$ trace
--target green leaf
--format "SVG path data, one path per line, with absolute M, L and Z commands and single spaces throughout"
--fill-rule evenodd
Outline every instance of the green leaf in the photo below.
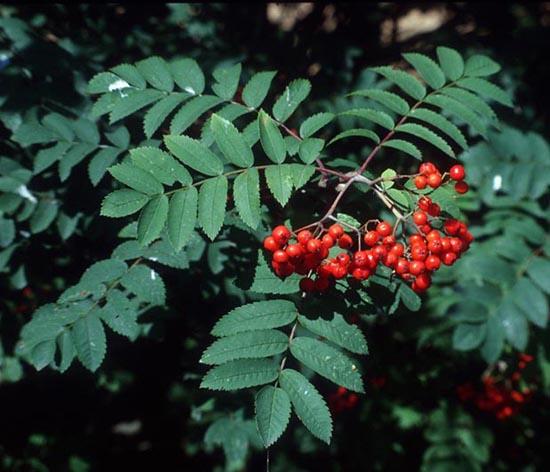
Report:
M 486 335 L 487 325 L 484 323 L 460 323 L 453 332 L 453 338 L 452 340 L 454 349 L 462 351 L 466 351 L 474 349 L 480 345 L 484 340 Z
M 218 97 L 211 95 L 201 95 L 191 99 L 184 104 L 173 117 L 170 124 L 170 134 L 175 135 L 179 135 L 188 129 L 202 114 L 223 102 L 224 100 Z
M 174 61 L 170 66 L 173 78 L 179 88 L 193 95 L 199 95 L 203 93 L 205 86 L 205 78 L 201 69 L 195 60 L 187 58 L 185 58 Z
M 59 372 L 63 373 L 69 368 L 76 355 L 76 349 L 72 337 L 71 332 L 65 329 L 57 338 L 57 344 L 60 354 Z
M 254 162 L 254 157 L 250 148 L 246 143 L 244 139 L 235 126 L 229 121 L 214 114 L 211 119 L 211 127 L 215 141 L 221 151 L 228 161 L 239 167 L 244 168 L 252 166 Z
M 210 369 L 201 382 L 200 388 L 205 388 L 213 390 L 236 390 L 261 385 L 272 382 L 278 377 L 278 365 L 269 359 L 240 359 L 223 364 Z
M 56 348 L 55 339 L 50 339 L 52 340 L 45 341 L 37 345 L 33 349 L 31 353 L 30 360 L 33 365 L 37 370 L 41 370 L 52 362 L 54 359 Z
M 56 136 L 52 131 L 45 127 L 35 123 L 22 123 L 14 133 L 12 139 L 24 146 L 28 146 L 34 144 L 40 144 L 58 140 Z
M 103 216 L 116 218 L 130 215 L 138 211 L 148 202 L 149 198 L 148 196 L 130 189 L 124 189 L 115 191 L 107 195 L 102 202 L 100 214 Z
M 521 277 L 512 290 L 512 298 L 514 302 L 523 312 L 527 318 L 534 324 L 542 328 L 547 327 L 549 310 L 547 298 L 527 277 Z
M 44 200 L 40 200 L 29 222 L 30 229 L 32 234 L 37 234 L 46 230 L 56 218 L 58 212 L 59 206 L 58 202 L 54 200 Z
M 120 81 L 119 77 L 111 72 L 102 72 L 95 75 L 88 83 L 87 89 L 87 93 L 92 94 L 100 94 L 108 92 L 112 90 L 113 85 Z
M 357 219 L 347 214 L 343 213 L 337 213 L 336 216 L 337 220 L 340 222 L 357 229 L 362 225 Z
M 253 229 L 257 228 L 261 218 L 260 197 L 259 172 L 256 168 L 251 168 L 238 175 L 234 181 L 233 186 L 233 194 L 235 205 L 242 221 Z
M 126 127 L 122 126 L 117 126 L 113 132 L 106 132 L 105 136 L 110 143 L 115 146 L 122 149 L 127 149 L 130 143 L 130 135 Z
M 57 113 L 50 113 L 44 117 L 41 123 L 55 133 L 62 139 L 69 142 L 74 140 L 74 132 L 72 128 L 72 124 L 70 120 L 61 115 Z
M 339 140 L 351 137 L 361 137 L 369 139 L 373 141 L 378 144 L 380 140 L 377 134 L 370 130 L 366 129 L 351 129 L 342 132 L 337 135 L 329 142 L 327 146 L 331 145 Z
M 268 187 L 275 198 L 280 204 L 280 205 L 284 207 L 292 195 L 293 183 L 292 167 L 288 164 L 282 164 L 280 165 L 273 165 L 265 168 L 265 174 Z
M 229 122 L 234 122 L 238 118 L 246 114 L 250 113 L 250 110 L 244 106 L 236 103 L 229 103 L 222 108 L 216 113 L 217 117 L 221 118 Z M 214 116 L 212 114 L 205 123 L 201 130 L 201 142 L 208 147 L 209 147 L 215 142 L 212 124 Z
M 487 76 L 492 75 L 500 71 L 501 67 L 498 64 L 488 57 L 484 55 L 473 55 L 466 60 L 464 75 L 477 77 L 478 76 Z
M 230 67 L 219 67 L 213 72 L 213 76 L 218 83 L 212 85 L 212 90 L 220 97 L 226 100 L 232 99 L 236 92 L 238 87 L 241 70 L 241 64 L 239 63 Z
M 256 108 L 260 106 L 266 97 L 272 81 L 276 74 L 276 71 L 266 71 L 257 73 L 248 81 L 243 90 L 242 95 L 243 102 L 249 107 Z
M 201 363 L 210 364 L 210 365 L 219 364 L 238 359 L 249 358 L 260 358 L 269 357 L 284 352 L 288 347 L 289 340 L 287 335 L 278 330 L 268 329 L 240 333 L 221 338 L 217 340 L 205 350 L 200 360 Z
M 120 282 L 122 286 L 137 296 L 140 300 L 155 305 L 163 305 L 165 302 L 165 287 L 163 282 L 159 275 L 153 270 L 142 264 L 138 264 L 129 269 L 127 273 L 122 278 Z
M 394 93 L 376 89 L 365 89 L 348 94 L 351 96 L 363 96 L 371 99 L 385 106 L 392 111 L 403 116 L 409 112 L 410 108 L 407 102 L 398 95 Z
M 162 193 L 164 189 L 162 184 L 155 178 L 153 174 L 129 163 L 122 163 L 108 168 L 109 173 L 116 179 L 136 191 L 151 195 Z
M 290 398 L 286 392 L 280 388 L 271 386 L 264 386 L 257 394 L 255 400 L 255 417 L 257 427 L 265 447 L 267 448 L 276 442 L 288 426 L 291 410 Z
M 461 131 L 451 122 L 443 116 L 428 109 L 423 108 L 419 108 L 412 111 L 410 115 L 413 118 L 420 120 L 437 128 L 445 133 L 464 149 L 467 149 L 467 143 L 465 138 Z
M 259 124 L 259 120 L 256 118 L 245 127 L 242 132 L 243 137 L 246 143 L 251 147 L 255 145 L 259 141 L 260 137 Z
M 445 95 L 450 96 L 462 104 L 490 120 L 496 121 L 497 117 L 493 109 L 478 97 L 470 92 L 463 89 L 452 87 L 447 87 L 440 92 Z
M 304 163 L 309 164 L 313 163 L 319 156 L 324 147 L 325 142 L 323 139 L 315 138 L 307 138 L 300 142 L 299 150 L 299 154 L 300 158 Z
M 199 193 L 198 206 L 198 220 L 200 225 L 210 240 L 214 240 L 221 229 L 224 220 L 226 209 L 226 204 L 228 188 L 228 182 L 225 176 L 218 177 L 206 180 L 201 186 Z
M 403 303 L 409 310 L 414 311 L 418 311 L 421 306 L 421 299 L 406 283 L 402 283 L 399 288 L 399 294 L 400 298 Z M 390 192 L 390 196 L 393 198 L 395 195 Z M 391 192 L 394 190 L 392 188 Z
M 130 156 L 133 164 L 147 173 L 152 175 L 160 182 L 167 185 L 173 185 L 176 180 L 185 185 L 191 185 L 192 179 L 187 169 L 177 162 L 171 155 L 157 148 L 151 147 L 140 147 L 130 150 Z
M 273 273 L 267 264 L 261 250 L 258 250 L 258 264 L 255 271 L 255 274 L 253 283 L 249 290 L 257 293 L 280 294 L 287 294 L 299 292 L 299 280 L 302 278 L 295 274 L 282 280 Z
M 293 184 L 296 190 L 297 190 L 306 184 L 312 177 L 316 170 L 314 166 L 310 166 L 298 164 L 290 164 L 291 171 Z
M 140 90 L 128 89 L 120 92 L 120 98 L 115 102 L 109 117 L 109 123 L 112 124 L 134 113 L 165 96 L 162 91 L 150 89 Z
M 316 437 L 328 444 L 330 443 L 332 432 L 332 420 L 329 411 L 325 402 L 315 387 L 300 373 L 292 369 L 284 369 L 279 376 L 280 385 L 290 398 L 296 414 L 305 427 Z
M 285 122 L 294 112 L 303 100 L 305 100 L 309 94 L 311 89 L 311 85 L 309 81 L 305 79 L 295 79 L 286 88 L 282 95 L 278 98 L 273 106 L 272 112 L 275 119 L 281 122 Z
M 353 116 L 371 121 L 387 129 L 392 130 L 395 126 L 393 119 L 389 115 L 384 112 L 376 110 L 364 108 L 354 109 L 349 110 L 339 113 L 339 115 L 349 116 Z
M 247 304 L 234 309 L 218 320 L 211 332 L 215 336 L 227 336 L 239 333 L 258 330 L 281 327 L 291 323 L 297 318 L 297 311 L 295 306 L 292 302 L 284 300 L 267 300 Z
M 124 150 L 114 147 L 109 146 L 99 150 L 90 161 L 88 167 L 88 175 L 93 186 L 96 186 L 100 182 L 108 168 L 114 163 L 116 159 Z
M 481 347 L 481 353 L 486 362 L 493 363 L 497 361 L 502 351 L 504 344 L 504 339 L 505 333 L 501 321 L 498 316 L 493 314 L 488 317 L 485 341 Z
M 323 337 L 343 348 L 357 354 L 368 354 L 368 347 L 364 336 L 360 329 L 355 325 L 350 324 L 346 322 L 342 315 L 335 313 L 333 319 L 329 321 L 320 318 L 313 320 L 307 318 L 299 314 L 299 321 L 302 326 L 313 333 Z
M 173 112 L 175 108 L 188 98 L 187 95 L 179 93 L 174 93 L 159 101 L 152 107 L 148 111 L 145 116 L 143 124 L 145 136 L 150 139 L 162 124 L 169 114 Z
M 170 243 L 178 253 L 187 243 L 190 239 L 196 224 L 198 200 L 198 193 L 195 187 L 189 187 L 186 189 L 180 190 L 174 193 L 170 200 L 168 213 L 167 230 Z
M 436 50 L 439 62 L 442 69 L 445 74 L 449 80 L 454 81 L 461 77 L 464 71 L 464 62 L 461 55 L 455 50 L 451 48 L 445 47 L 437 47 Z
M 406 93 L 417 100 L 422 100 L 426 94 L 426 90 L 423 84 L 411 75 L 403 71 L 394 69 L 389 66 L 384 66 L 380 67 L 375 67 L 370 69 L 377 73 L 378 73 L 385 77 L 386 79 L 395 84 Z
M 117 75 L 131 85 L 139 89 L 145 89 L 146 85 L 145 79 L 141 75 L 138 70 L 134 65 L 128 64 L 121 64 L 117 66 L 110 69 Z
M 38 151 L 34 160 L 34 166 L 33 173 L 36 175 L 50 167 L 54 163 L 62 158 L 70 147 L 71 147 L 71 143 L 62 142 L 58 142 L 53 146 L 48 148 L 42 149 Z
M 164 137 L 164 141 L 169 151 L 185 164 L 193 169 L 206 175 L 212 176 L 221 175 L 223 172 L 223 163 L 217 156 L 199 141 L 183 135 L 179 136 L 173 136 L 169 135 Z
M 168 210 L 169 204 L 167 195 L 158 195 L 150 200 L 143 209 L 139 217 L 137 230 L 138 240 L 142 246 L 146 246 L 159 237 L 160 234 L 165 225 L 168 215 Z
M 426 98 L 426 102 L 437 106 L 453 114 L 469 125 L 482 136 L 486 137 L 486 125 L 480 120 L 479 116 L 464 105 L 451 97 L 440 95 L 431 95 Z
M 109 301 L 100 311 L 100 317 L 113 331 L 134 341 L 139 334 L 140 328 L 136 320 L 137 316 L 137 313 L 134 309 L 131 302 L 119 291 L 110 292 L 110 297 Z M 116 294 L 112 297 L 111 293 Z
M 322 112 L 311 116 L 306 119 L 301 125 L 299 130 L 301 138 L 306 138 L 311 136 L 319 130 L 328 124 L 334 119 L 335 115 L 329 112 Z
M 297 337 L 290 343 L 290 350 L 293 356 L 299 361 L 322 376 L 347 389 L 359 392 L 364 392 L 361 376 L 352 360 L 338 350 L 316 339 L 304 337 Z
M 531 278 L 533 282 L 543 290 L 546 294 L 550 294 L 550 261 L 542 257 L 534 257 L 529 263 L 527 268 L 527 272 Z
M 66 153 L 61 159 L 59 163 L 59 175 L 62 182 L 68 178 L 73 167 L 82 161 L 88 155 L 95 150 L 96 150 L 96 146 L 88 143 L 79 143 L 70 148 Z
M 174 82 L 168 65 L 165 60 L 158 56 L 155 56 L 142 60 L 135 64 L 140 73 L 152 87 L 169 92 L 172 92 L 174 86 Z
M 298 154 L 301 141 L 290 135 L 284 137 L 285 144 L 288 155 L 291 156 Z
M 513 107 L 513 104 L 509 95 L 505 90 L 485 80 L 480 78 L 469 77 L 458 80 L 457 85 L 475 92 L 482 96 L 486 97 L 508 107 Z
M 286 155 L 286 148 L 284 140 L 280 131 L 276 123 L 262 110 L 259 111 L 259 120 L 260 142 L 266 154 L 271 161 L 278 164 L 284 162 Z
M 93 372 L 100 366 L 104 358 L 106 351 L 106 340 L 104 328 L 100 320 L 96 311 L 93 311 L 76 321 L 71 330 L 72 338 L 79 359 L 84 367 Z
M 407 123 L 400 125 L 396 128 L 396 132 L 402 132 L 410 134 L 423 139 L 436 147 L 451 157 L 456 157 L 452 149 L 448 144 L 448 143 L 435 133 L 427 128 L 423 126 L 411 123 Z
M 523 352 L 527 346 L 529 334 L 529 329 L 527 321 L 522 312 L 516 308 L 510 299 L 508 299 L 503 301 L 498 311 L 498 315 L 504 328 L 504 332 L 506 337 L 515 348 Z
M 405 59 L 405 60 L 411 64 L 430 87 L 434 89 L 440 89 L 445 83 L 445 77 L 443 72 L 439 66 L 431 59 L 424 55 L 416 53 L 406 53 L 402 55 Z
M 399 139 L 394 139 L 386 141 L 382 144 L 383 147 L 387 147 L 399 150 L 406 153 L 419 160 L 423 159 L 420 150 L 416 146 L 409 142 Z

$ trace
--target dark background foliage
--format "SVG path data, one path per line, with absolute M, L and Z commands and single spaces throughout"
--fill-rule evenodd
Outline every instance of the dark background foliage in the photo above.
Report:
M 82 96 L 83 84 L 95 73 L 126 61 L 131 62 L 155 54 L 168 58 L 180 55 L 195 58 L 207 71 L 224 60 L 241 60 L 248 71 L 277 70 L 281 86 L 297 76 L 312 80 L 311 110 L 352 89 L 367 66 L 400 63 L 400 53 L 413 50 L 433 54 L 435 46 L 446 45 L 465 53 L 485 52 L 503 66 L 502 86 L 515 91 L 515 109 L 504 112 L 505 121 L 525 132 L 532 130 L 547 135 L 550 117 L 550 65 L 544 54 L 550 49 L 550 4 L 517 2 L 403 3 L 266 4 L 144 5 L 0 5 L 0 16 L 18 18 L 29 26 L 29 38 L 18 45 L 17 39 L 3 37 L 8 61 L 0 72 L 4 112 L 18 113 L 38 103 L 55 110 L 87 111 L 90 102 Z M 227 278 L 246 270 L 246 259 L 238 249 L 233 251 L 234 260 L 215 274 L 204 257 L 192 271 L 167 271 L 168 309 L 146 315 L 154 322 L 149 336 L 132 343 L 110 334 L 108 357 L 96 376 L 78 366 L 63 375 L 47 370 L 37 373 L 25 365 L 25 376 L 16 383 L 1 383 L 0 469 L 9 470 L 83 471 L 88 470 L 211 470 L 224 464 L 223 450 L 205 451 L 201 440 L 211 419 L 206 393 L 197 390 L 197 362 L 214 321 L 239 301 L 225 286 Z M 547 470 L 549 396 L 537 394 L 514 421 L 502 423 L 470 406 L 459 407 L 456 386 L 479 379 L 486 365 L 479 357 L 433 346 L 417 347 L 419 333 L 426 327 L 431 307 L 416 313 L 403 312 L 364 324 L 371 354 L 366 366 L 368 391 L 356 409 L 337 414 L 333 445 L 323 448 L 296 426 L 271 452 L 274 470 L 419 470 L 430 441 L 423 434 L 428 416 L 443 404 L 466 410 L 474 419 L 472 431 L 490 430 L 494 437 L 486 470 Z M 20 327 L 30 316 L 30 305 L 54 301 L 64 283 L 73 284 L 88 265 L 109 254 L 121 227 L 112 227 L 97 215 L 98 189 L 90 187 L 85 170 L 77 170 L 64 187 L 68 213 L 83 212 L 88 219 L 74 237 L 63 243 L 49 233 L 39 234 L 17 258 L 27 266 L 28 285 L 35 292 L 32 300 L 2 282 L 0 335 L 5 352 L 12 352 Z M 220 411 L 233 411 L 245 403 L 235 395 L 219 395 Z M 266 454 L 254 450 L 245 469 L 263 470 Z M 14 152 L 8 141 L 12 131 L 0 126 L 2 156 Z M 241 234 L 234 236 L 240 246 L 255 244 Z M 32 70 L 28 76 L 9 73 L 15 67 Z M 135 123 L 132 142 L 139 141 L 139 124 Z M 406 411 L 395 409 L 398 405 L 410 405 Z M 469 218 L 480 220 L 481 215 L 473 212 Z

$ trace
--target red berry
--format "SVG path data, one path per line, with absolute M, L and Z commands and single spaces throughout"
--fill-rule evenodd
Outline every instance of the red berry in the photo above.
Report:
M 311 232 L 307 230 L 301 230 L 297 235 L 297 239 L 300 244 L 305 245 L 306 245 L 309 240 L 312 239 L 313 236 Z
M 430 287 L 431 283 L 431 278 L 428 274 L 424 273 L 417 276 L 415 281 L 417 288 L 421 290 L 419 291 L 424 291 Z
M 399 257 L 403 255 L 405 248 L 403 244 L 399 243 L 396 243 L 391 247 L 390 252 L 392 253 Z
M 335 279 L 340 279 L 344 278 L 347 274 L 346 268 L 340 265 L 336 265 L 332 270 L 332 275 L 333 275 Z
M 335 243 L 335 238 L 331 235 L 328 233 L 324 235 L 321 240 L 324 247 L 329 248 L 329 249 L 333 247 Z
M 426 240 L 429 242 L 434 240 L 438 240 L 442 237 L 441 236 L 438 230 L 433 229 L 427 234 L 426 235 Z
M 358 251 L 354 254 L 353 258 L 353 262 L 358 268 L 362 268 L 366 267 L 367 263 L 367 255 L 366 251 Z
M 409 272 L 409 263 L 406 259 L 402 258 L 399 258 L 396 263 L 395 265 L 395 269 L 396 273 L 401 275 L 405 273 Z
M 428 175 L 427 180 L 429 186 L 434 189 L 439 187 L 441 184 L 442 179 L 441 174 L 437 173 L 432 173 Z
M 449 239 L 451 247 L 451 251 L 457 254 L 458 254 L 462 251 L 463 247 L 462 241 L 459 238 L 453 237 Z
M 429 162 L 425 162 L 420 165 L 419 169 L 419 173 L 425 175 L 431 174 L 438 171 L 436 167 L 433 163 Z
M 389 252 L 385 257 L 383 260 L 384 265 L 385 265 L 388 267 L 393 267 L 396 263 L 398 259 L 398 256 L 391 252 Z
M 291 235 L 290 231 L 286 226 L 280 225 L 276 227 L 272 230 L 272 235 L 276 242 L 277 242 L 282 245 L 287 243 Z
M 378 241 L 380 237 L 377 231 L 368 231 L 364 236 L 364 241 L 367 246 L 374 246 Z
M 441 252 L 442 250 L 442 244 L 440 239 L 434 239 L 430 241 L 429 240 L 427 247 L 428 250 L 433 254 L 437 254 Z
M 414 260 L 421 261 L 425 260 L 428 254 L 427 247 L 423 245 L 413 245 L 411 248 L 411 258 Z
M 265 238 L 263 242 L 263 246 L 267 251 L 272 252 L 277 251 L 275 250 L 279 249 L 279 244 L 278 244 L 273 236 L 269 236 Z
M 425 263 L 419 260 L 412 260 L 409 265 L 409 269 L 410 273 L 414 275 L 418 275 L 422 273 L 425 269 Z
M 320 240 L 316 239 L 310 239 L 307 243 L 307 251 L 311 253 L 317 253 L 321 250 L 322 246 L 322 244 Z
M 280 249 L 276 251 L 275 251 L 273 255 L 273 261 L 274 261 L 278 263 L 286 263 L 289 259 L 289 257 L 285 251 Z
M 349 254 L 345 253 L 341 253 L 336 256 L 337 260 L 340 265 L 345 266 L 349 265 L 351 261 Z
M 421 190 L 427 187 L 427 180 L 425 176 L 421 175 L 420 175 L 416 177 L 415 176 L 414 183 L 417 189 Z
M 444 237 L 445 238 L 441 238 L 441 252 L 450 252 L 451 249 L 450 238 Z
M 304 251 L 303 250 L 301 245 L 299 244 L 290 244 L 292 245 L 288 245 L 285 251 L 288 256 L 292 259 L 296 259 L 302 256 Z
M 385 245 L 376 245 L 372 250 L 373 253 L 379 260 L 384 258 L 388 252 L 388 250 Z
M 427 211 L 430 216 L 434 217 L 438 217 L 440 214 L 441 213 L 441 209 L 439 205 L 435 203 L 431 203 L 433 204 L 430 204 Z
M 328 278 L 321 277 L 316 279 L 314 289 L 319 292 L 323 292 L 327 290 L 330 286 L 330 282 Z
M 377 256 L 373 253 L 370 251 L 366 251 L 367 263 L 367 267 L 374 270 L 376 268 L 378 261 L 378 256 Z
M 353 241 L 351 237 L 347 234 L 343 234 L 338 240 L 338 246 L 343 249 L 347 249 L 351 247 L 353 245 Z
M 429 208 L 432 203 L 432 200 L 429 198 L 431 197 L 423 196 L 418 201 L 418 206 L 421 210 L 426 211 L 428 211 Z
M 441 261 L 439 257 L 435 255 L 431 255 L 426 258 L 425 262 L 425 266 L 427 270 L 431 271 L 436 270 L 440 267 L 441 263 Z
M 392 235 L 388 235 L 390 236 L 385 236 L 382 240 L 382 244 L 389 246 L 393 246 L 396 242 L 395 237 Z
M 463 166 L 458 164 L 454 166 L 453 165 L 449 171 L 450 178 L 454 180 L 459 181 L 463 180 L 465 176 L 465 171 Z
M 336 240 L 340 238 L 344 233 L 344 231 L 342 227 L 338 224 L 334 224 L 329 227 L 328 231 L 331 236 Z
M 388 222 L 384 221 L 383 221 L 378 224 L 376 228 L 376 232 L 382 237 L 388 236 L 390 235 L 392 231 L 392 227 Z
M 460 222 L 455 219 L 448 219 L 444 222 L 443 227 L 446 233 L 450 235 L 456 235 L 460 227 Z
M 455 185 L 454 187 L 456 192 L 460 194 L 464 194 L 469 191 L 469 187 L 467 183 L 463 181 L 458 181 Z
M 409 235 L 408 241 L 409 239 L 409 243 L 411 246 L 416 245 L 425 245 L 425 239 L 419 234 L 414 234 L 410 236 Z
M 310 278 L 304 278 L 300 280 L 299 286 L 301 291 L 308 293 L 312 292 L 315 288 L 315 281 Z
M 456 261 L 457 257 L 457 255 L 453 252 L 444 252 L 441 257 L 441 261 L 446 265 L 451 265 Z
M 357 280 L 365 280 L 370 276 L 370 272 L 368 269 L 360 268 L 355 268 L 352 273 L 353 278 Z
M 424 211 L 421 210 L 417 211 L 413 214 L 413 220 L 416 224 L 420 226 L 426 224 L 428 220 L 428 216 L 427 215 Z

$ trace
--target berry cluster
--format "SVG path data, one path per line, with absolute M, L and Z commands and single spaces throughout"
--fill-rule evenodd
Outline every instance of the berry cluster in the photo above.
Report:
M 476 391 L 471 383 L 463 384 L 456 388 L 459 399 L 463 402 L 467 402 L 472 401 L 479 410 L 494 414 L 497 419 L 504 420 L 509 418 L 517 414 L 520 408 L 532 396 L 532 391 L 526 386 L 520 390 L 518 386 L 512 387 L 513 383 L 518 383 L 521 377 L 520 372 L 533 360 L 533 356 L 526 354 L 520 354 L 520 360 L 518 364 L 518 370 L 512 374 L 511 379 L 505 379 L 499 382 L 495 377 L 488 375 L 482 379 L 483 387 L 482 391 Z
M 343 387 L 339 387 L 336 392 L 329 395 L 328 400 L 328 405 L 332 413 L 337 414 L 341 412 L 346 410 L 351 409 L 357 405 L 359 398 L 355 393 L 350 393 L 347 389 Z
M 438 188 L 443 182 L 444 177 L 433 163 L 427 162 L 429 163 L 421 163 L 419 170 L 419 175 L 415 177 L 414 182 L 417 189 L 424 189 L 427 187 L 434 189 Z M 466 193 L 469 189 L 468 184 L 464 181 L 465 175 L 465 171 L 463 165 L 453 165 L 449 171 L 449 177 L 456 182 L 454 187 L 456 192 L 460 194 Z
M 368 224 L 364 233 L 357 232 L 356 242 L 344 230 L 340 224 L 334 224 L 316 235 L 305 228 L 294 235 L 286 226 L 277 226 L 263 242 L 264 249 L 272 253 L 271 264 L 276 274 L 283 278 L 295 273 L 304 276 L 300 282 L 300 289 L 304 292 L 324 292 L 334 285 L 335 281 L 349 276 L 360 281 L 367 280 L 376 270 L 379 263 L 393 269 L 395 274 L 411 284 L 413 291 L 424 292 L 431 284 L 431 274 L 442 265 L 452 265 L 462 253 L 468 249 L 473 237 L 464 223 L 452 218 L 444 219 L 440 217 L 441 208 L 427 196 L 421 196 L 417 203 L 417 209 L 412 215 L 412 222 L 417 230 L 408 237 L 408 247 L 406 241 L 398 242 L 395 237 L 396 229 L 388 221 L 379 221 L 374 229 L 368 230 Z M 419 177 L 433 188 L 440 185 L 443 178 L 433 163 L 423 163 L 415 180 L 417 187 Z M 451 178 L 457 180 L 457 184 L 468 185 L 462 180 L 465 174 L 462 166 L 456 165 L 450 169 Z M 329 251 L 336 246 L 344 250 L 329 259 Z M 364 250 L 361 243 L 367 246 Z M 362 234 L 362 241 L 358 240 Z

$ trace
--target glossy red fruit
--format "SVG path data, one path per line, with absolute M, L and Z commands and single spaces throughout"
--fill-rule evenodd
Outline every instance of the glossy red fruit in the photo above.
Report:
M 398 259 L 398 256 L 390 252 L 385 256 L 385 257 L 383 260 L 383 264 L 388 267 L 393 267 L 396 263 Z
M 328 232 L 335 240 L 339 239 L 344 233 L 344 231 L 341 225 L 337 224 L 334 224 L 329 227 Z
M 367 267 L 370 269 L 374 270 L 376 267 L 378 263 L 379 258 L 374 253 L 370 251 L 366 251 L 367 255 Z
M 378 224 L 376 228 L 376 232 L 382 237 L 388 236 L 392 233 L 392 228 L 391 224 L 385 221 L 383 221 Z
M 468 192 L 469 188 L 468 184 L 466 182 L 462 181 L 457 181 L 454 187 L 456 192 L 459 194 L 464 194 Z
M 430 253 L 435 254 L 439 254 L 442 250 L 442 246 L 441 239 L 434 239 L 430 241 L 429 240 L 427 247 Z
M 396 242 L 395 237 L 392 235 L 388 235 L 390 236 L 385 236 L 382 240 L 382 244 L 389 246 L 393 246 Z
M 395 265 L 395 269 L 396 273 L 401 275 L 405 273 L 409 272 L 409 263 L 406 259 L 402 258 L 399 258 L 396 263 Z
M 430 287 L 431 283 L 431 278 L 429 274 L 424 273 L 417 276 L 415 281 L 417 288 L 421 290 L 419 291 L 424 291 L 428 289 Z
M 457 257 L 457 255 L 453 252 L 444 252 L 441 257 L 441 262 L 442 260 L 443 264 L 450 266 L 451 265 L 456 261 Z
M 465 175 L 465 171 L 463 166 L 458 164 L 453 166 L 449 169 L 449 174 L 452 180 L 460 181 L 464 179 Z
M 441 251 L 442 253 L 446 252 L 450 252 L 451 249 L 450 238 L 446 237 L 442 237 L 444 238 L 441 238 Z
M 310 278 L 305 278 L 301 279 L 299 283 L 300 290 L 307 293 L 313 292 L 315 288 L 315 281 Z
M 276 263 L 274 260 L 274 263 L 278 264 L 278 265 L 274 267 L 275 272 L 278 276 L 282 277 L 286 277 L 289 276 L 294 273 L 295 266 L 289 262 L 285 263 Z
M 338 246 L 343 249 L 347 249 L 351 247 L 352 247 L 353 243 L 352 237 L 347 234 L 343 234 L 338 240 Z
M 323 246 L 329 248 L 329 249 L 333 247 L 335 243 L 335 238 L 331 235 L 328 233 L 321 238 L 321 239 Z
M 439 205 L 435 203 L 433 203 L 429 206 L 427 211 L 430 216 L 434 217 L 438 217 L 441 213 L 441 209 Z
M 430 197 L 424 196 L 418 200 L 418 206 L 421 210 L 426 211 L 428 211 L 429 208 L 432 203 L 432 201 Z
M 423 237 L 419 234 L 414 234 L 410 236 L 409 235 L 408 241 L 409 239 L 409 243 L 411 246 L 416 245 L 425 245 L 426 243 L 424 237 Z
M 273 236 L 269 236 L 264 239 L 263 244 L 264 249 L 265 249 L 270 252 L 275 252 L 278 248 L 279 250 L 279 244 L 278 244 Z
M 317 272 L 320 277 L 328 278 L 328 277 L 332 275 L 331 267 L 329 263 L 323 263 L 317 268 Z
M 364 241 L 366 245 L 371 247 L 375 245 L 378 241 L 380 237 L 379 233 L 376 231 L 368 231 L 364 236 Z
M 459 254 L 463 249 L 463 245 L 462 241 L 459 238 L 453 237 L 449 239 L 451 247 L 451 251 L 457 254 Z
M 436 167 L 433 163 L 429 162 L 425 162 L 420 165 L 419 169 L 419 173 L 425 175 L 431 174 L 438 171 Z
M 401 257 L 404 253 L 405 248 L 403 244 L 401 243 L 395 243 L 391 248 L 389 252 L 390 252 L 394 254 L 399 257 L 400 255 Z
M 314 289 L 319 292 L 324 292 L 328 290 L 330 286 L 330 282 L 328 278 L 322 277 L 320 277 L 316 279 Z
M 414 183 L 417 189 L 421 190 L 427 187 L 427 179 L 424 175 L 420 175 L 416 177 L 415 176 Z
M 359 268 L 363 268 L 367 266 L 367 255 L 366 251 L 358 251 L 354 254 L 353 259 L 353 261 L 355 265 Z
M 427 182 L 430 187 L 434 189 L 439 187 L 441 184 L 442 179 L 441 174 L 437 173 L 432 173 L 427 176 Z
M 360 268 L 355 268 L 352 272 L 352 277 L 356 279 L 357 280 L 365 280 L 370 276 L 370 272 L 368 269 Z
M 377 245 L 371 249 L 374 255 L 379 259 L 377 260 L 381 260 L 387 255 L 388 251 L 387 247 L 384 245 Z
M 429 234 L 430 231 L 431 233 L 432 228 L 430 224 L 425 224 L 420 227 L 421 232 L 425 235 Z
M 428 220 L 428 216 L 424 211 L 420 210 L 413 213 L 413 221 L 414 221 L 416 225 L 420 226 L 426 224 Z
M 299 244 L 292 244 L 288 245 L 285 251 L 289 258 L 294 259 L 300 258 L 303 255 L 304 251 L 301 245 Z
M 336 256 L 336 258 L 337 260 L 340 265 L 345 266 L 349 265 L 351 261 L 349 254 L 345 253 L 341 253 Z
M 275 251 L 273 255 L 273 261 L 277 262 L 278 263 L 284 263 L 288 262 L 289 258 L 288 254 L 283 250 L 278 249 L 280 250 Z
M 427 270 L 432 271 L 436 270 L 440 267 L 441 263 L 441 261 L 439 257 L 435 255 L 431 255 L 426 258 L 425 262 L 425 266 Z
M 410 262 L 409 267 L 409 272 L 414 275 L 418 275 L 422 273 L 425 269 L 425 265 L 424 262 L 418 260 L 414 260 Z
M 301 230 L 297 235 L 297 239 L 299 243 L 305 246 L 309 240 L 313 238 L 313 236 L 311 232 L 307 230 Z
M 316 239 L 310 239 L 307 243 L 307 251 L 310 253 L 319 253 L 322 247 L 322 243 L 320 240 Z
M 458 233 L 460 226 L 460 222 L 455 219 L 448 219 L 444 222 L 443 227 L 445 232 L 450 235 L 455 235 Z
M 276 242 L 282 245 L 287 243 L 291 235 L 290 231 L 287 227 L 283 225 L 280 225 L 275 227 L 272 231 L 272 235 Z
M 411 258 L 414 260 L 421 261 L 425 260 L 428 254 L 428 251 L 426 246 L 417 244 L 419 245 L 413 245 L 411 248 Z
M 427 234 L 426 235 L 426 240 L 429 242 L 434 240 L 438 240 L 442 237 L 441 236 L 438 230 L 433 229 Z
M 336 265 L 332 270 L 332 274 L 335 279 L 340 279 L 344 278 L 347 274 L 347 272 L 346 268 L 340 265 Z

